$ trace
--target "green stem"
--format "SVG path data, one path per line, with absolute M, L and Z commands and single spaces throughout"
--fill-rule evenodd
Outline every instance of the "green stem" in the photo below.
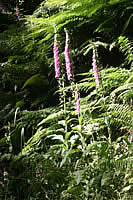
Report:
M 82 120 L 79 118 L 82 117 L 81 114 L 78 114 L 78 117 L 80 128 L 79 134 L 80 136 L 83 149 L 84 151 L 86 147 L 85 140 L 82 134 Z
M 66 98 L 65 87 L 65 83 L 63 78 L 63 99 L 64 107 L 65 121 L 65 131 L 67 134 L 67 123 L 66 116 L 67 118 L 66 113 Z

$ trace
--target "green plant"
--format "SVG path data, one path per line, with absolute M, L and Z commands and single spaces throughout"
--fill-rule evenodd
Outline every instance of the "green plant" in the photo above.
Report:
M 60 2 L 59 0 L 48 0 L 47 2 L 43 2 L 32 15 L 25 16 L 17 25 L 9 26 L 9 29 L 0 34 L 0 44 L 3 49 L 3 54 L 1 54 L 1 75 L 0 84 L 1 88 L 0 99 L 0 118 L 1 122 L 0 127 L 1 134 L 0 139 L 0 165 L 2 169 L 2 173 L 0 173 L 0 180 L 3 184 L 3 169 L 8 171 L 9 177 L 8 188 L 6 184 L 6 194 L 3 186 L 0 192 L 1 198 L 12 199 L 35 200 L 39 199 L 56 200 L 120 199 L 125 199 L 132 196 L 133 186 L 132 159 L 133 118 L 132 93 L 133 86 L 132 61 L 132 44 L 127 37 L 120 36 L 122 32 L 130 36 L 131 40 L 130 23 L 133 15 L 128 11 L 133 9 L 131 0 L 90 1 L 84 0 L 68 0 Z M 122 65 L 116 67 L 114 62 L 112 67 L 108 61 L 106 66 L 106 53 L 108 52 L 107 60 L 109 59 L 114 49 L 108 48 L 115 43 L 115 49 L 119 43 L 122 53 Z M 59 49 L 55 44 L 54 53 L 56 71 L 58 63 L 60 75 L 55 78 L 53 54 L 53 39 L 55 25 Z M 95 80 L 97 70 L 95 66 L 97 61 L 98 74 L 100 82 L 96 85 Z M 96 50 L 95 51 L 92 58 L 92 49 Z M 66 43 L 64 40 L 66 32 Z M 115 42 L 119 36 L 118 43 Z M 127 55 L 124 61 L 124 54 Z M 92 69 L 92 59 L 94 72 Z M 121 67 L 126 66 L 126 69 Z
M 120 36 L 118 39 L 118 43 L 120 46 L 120 50 L 124 53 L 125 57 L 125 63 L 122 64 L 125 65 L 129 65 L 132 70 L 133 64 L 133 57 L 132 46 L 132 42 L 130 42 L 128 38 L 124 36 Z

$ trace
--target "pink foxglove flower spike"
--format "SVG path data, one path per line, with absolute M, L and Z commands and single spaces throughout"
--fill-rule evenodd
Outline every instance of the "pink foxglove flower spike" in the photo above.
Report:
M 55 77 L 58 78 L 59 78 L 60 73 L 59 68 L 59 62 L 58 49 L 57 41 L 56 28 L 55 30 L 54 43 L 54 56 L 55 70 L 56 74 Z
M 20 17 L 19 12 L 17 6 L 16 8 L 16 15 L 18 19 L 19 21 L 20 19 Z
M 95 79 L 96 83 L 96 87 L 98 88 L 100 84 L 100 80 L 99 79 L 97 66 L 96 61 L 95 55 L 95 51 L 93 48 L 93 58 L 92 56 L 93 63 L 92 63 L 94 74 Z
M 68 80 L 72 79 L 71 78 L 71 66 L 69 52 L 69 42 L 68 33 L 65 28 L 66 35 L 66 39 L 65 48 L 65 52 L 64 53 L 65 55 L 66 69 Z

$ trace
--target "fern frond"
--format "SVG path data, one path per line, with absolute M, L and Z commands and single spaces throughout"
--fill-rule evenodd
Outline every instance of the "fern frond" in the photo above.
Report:
M 123 104 L 111 104 L 108 109 L 108 111 L 111 111 L 112 121 L 115 126 L 123 128 L 133 128 L 133 111 L 132 111 L 130 106 L 126 104 L 125 105 Z
M 128 38 L 124 36 L 120 36 L 118 39 L 118 42 L 120 46 L 120 50 L 124 53 L 125 57 L 125 59 L 126 63 L 124 64 L 127 64 L 131 66 L 132 69 L 133 65 L 133 43 L 131 40 L 130 42 Z
M 129 90 L 133 91 L 133 83 L 129 83 L 125 84 L 115 89 L 111 94 L 112 95 L 116 94 L 125 90 L 126 90 L 130 91 Z
M 104 93 L 105 91 L 105 95 L 107 95 L 111 93 L 114 89 L 115 87 L 117 91 L 117 88 L 126 82 L 124 81 L 126 80 L 130 77 L 131 73 L 129 70 L 122 69 L 118 68 L 114 68 L 112 67 L 108 69 L 99 70 L 100 80 L 101 78 L 101 83 L 103 86 L 99 88 L 99 91 L 102 91 Z M 85 76 L 78 84 L 78 86 L 81 91 L 85 91 L 86 93 L 90 91 L 95 90 L 95 80 L 93 76 L 93 71 L 91 70 L 90 69 L 89 73 L 85 74 L 81 74 L 81 76 Z M 104 91 L 103 90 L 103 88 L 105 88 Z M 97 91 L 93 92 L 96 93 L 96 92 Z M 89 77 L 86 77 L 87 76 Z
M 93 42 L 91 41 L 86 41 L 90 44 L 87 44 L 84 48 L 83 46 L 82 50 L 80 50 L 84 52 L 84 55 L 88 54 L 88 52 L 94 48 L 98 48 L 99 46 L 103 46 L 105 48 L 109 47 L 108 46 L 108 44 L 100 41 Z M 84 46 L 84 44 L 82 45 Z
M 49 124 L 51 122 L 55 122 L 62 118 L 64 115 L 64 111 L 60 111 L 56 113 L 54 113 L 50 115 L 46 118 L 41 121 L 38 125 L 39 126 L 43 124 Z

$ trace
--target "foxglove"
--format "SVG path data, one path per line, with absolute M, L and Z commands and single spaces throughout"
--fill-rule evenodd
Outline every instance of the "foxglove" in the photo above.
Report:
M 20 19 L 20 17 L 19 12 L 17 6 L 16 8 L 16 15 L 18 19 L 19 21 Z
M 96 61 L 95 55 L 95 51 L 93 48 L 93 58 L 92 56 L 93 63 L 92 63 L 94 74 L 95 79 L 96 83 L 96 87 L 98 88 L 100 84 L 100 80 L 99 79 L 97 66 Z
M 60 73 L 59 68 L 59 61 L 58 50 L 57 39 L 56 32 L 55 30 L 54 43 L 54 56 L 55 70 L 56 74 L 55 77 L 58 78 L 59 78 Z
M 64 55 L 65 53 L 66 70 L 68 79 L 69 81 L 71 78 L 71 66 L 69 52 L 69 40 L 67 31 L 65 29 L 66 34 L 66 38 L 65 49 Z
M 0 10 L 2 10 L 2 12 L 6 14 L 7 13 L 5 9 L 0 5 Z

